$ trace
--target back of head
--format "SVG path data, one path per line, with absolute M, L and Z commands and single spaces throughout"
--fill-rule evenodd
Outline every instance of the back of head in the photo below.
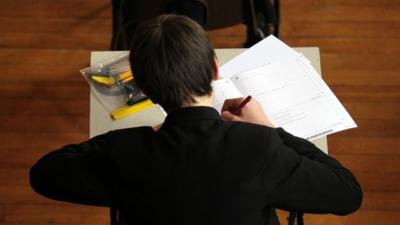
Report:
M 215 53 L 213 48 L 207 37 L 206 33 L 201 26 L 187 17 L 175 15 L 163 15 L 142 24 L 137 28 L 131 47 L 130 63 L 134 73 L 135 80 L 139 86 L 148 96 L 153 101 L 160 104 L 167 112 L 195 102 L 193 97 L 209 95 L 213 92 L 211 84 L 213 78 Z

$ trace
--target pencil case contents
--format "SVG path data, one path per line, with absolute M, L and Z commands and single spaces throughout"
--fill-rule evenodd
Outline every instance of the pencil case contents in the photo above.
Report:
M 144 104 L 139 104 L 146 100 L 149 101 L 147 97 L 140 89 L 135 82 L 133 73 L 130 68 L 128 59 L 129 53 L 120 53 L 99 63 L 83 69 L 80 71 L 85 79 L 91 87 L 92 92 L 105 108 L 106 110 L 110 112 L 113 119 L 118 119 L 130 114 L 128 113 L 122 113 L 120 111 L 129 110 L 125 112 L 137 112 L 142 110 L 143 108 L 131 110 L 136 106 L 143 106 Z M 118 112 L 117 115 L 123 115 L 121 116 L 115 116 L 114 112 Z M 146 106 L 150 106 L 153 104 L 145 104 Z

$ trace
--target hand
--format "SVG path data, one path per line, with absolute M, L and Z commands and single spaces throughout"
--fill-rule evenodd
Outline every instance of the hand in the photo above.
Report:
M 245 98 L 237 98 L 233 99 L 229 99 L 225 100 L 221 113 L 222 119 L 226 121 L 238 121 L 251 123 L 268 126 L 269 127 L 275 127 L 268 119 L 265 115 L 260 104 L 256 100 L 252 98 L 237 114 L 232 114 L 235 110 L 244 99 Z
M 161 127 L 163 123 L 161 123 L 156 125 L 155 125 L 152 127 L 155 132 L 157 132 Z

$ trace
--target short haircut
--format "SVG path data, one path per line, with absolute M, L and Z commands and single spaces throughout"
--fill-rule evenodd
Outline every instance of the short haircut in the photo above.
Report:
M 159 104 L 168 112 L 181 107 L 186 104 L 195 103 L 194 96 L 200 96 L 211 95 L 212 91 L 211 83 L 213 78 L 215 54 L 214 50 L 203 28 L 195 22 L 187 17 L 170 14 L 160 16 L 155 19 L 140 24 L 135 33 L 130 50 L 130 62 L 136 83 L 152 101 Z

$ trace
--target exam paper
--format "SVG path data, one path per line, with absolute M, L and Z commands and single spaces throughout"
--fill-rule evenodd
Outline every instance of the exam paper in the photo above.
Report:
M 237 98 L 243 96 L 235 86 L 231 80 L 229 79 L 220 79 L 218 80 L 213 82 L 214 97 L 213 102 L 213 106 L 217 111 L 221 113 L 221 110 L 225 99 Z
M 295 135 L 306 139 L 313 140 L 320 137 L 357 126 L 351 117 L 321 77 L 311 65 L 309 60 L 275 37 L 271 35 L 220 67 L 219 74 L 223 79 L 214 83 L 215 97 L 214 106 L 219 112 L 225 99 L 250 95 L 261 103 L 264 111 L 273 124 L 286 130 Z
M 226 78 L 228 79 L 235 75 L 264 65 L 269 64 L 280 61 L 284 59 L 294 57 L 300 54 L 294 50 L 274 36 L 270 35 L 250 48 L 246 51 L 231 60 L 223 65 L 219 69 L 219 73 L 222 78 Z
M 214 106 L 220 110 L 222 99 L 225 98 L 237 97 L 250 95 L 260 102 L 265 113 L 271 122 L 278 127 L 282 127 L 289 132 L 295 135 L 306 139 L 313 140 L 320 137 L 343 130 L 356 127 L 356 125 L 353 120 L 333 93 L 304 56 L 298 55 L 274 63 L 265 65 L 233 76 L 229 79 L 224 79 L 215 85 L 216 98 Z

